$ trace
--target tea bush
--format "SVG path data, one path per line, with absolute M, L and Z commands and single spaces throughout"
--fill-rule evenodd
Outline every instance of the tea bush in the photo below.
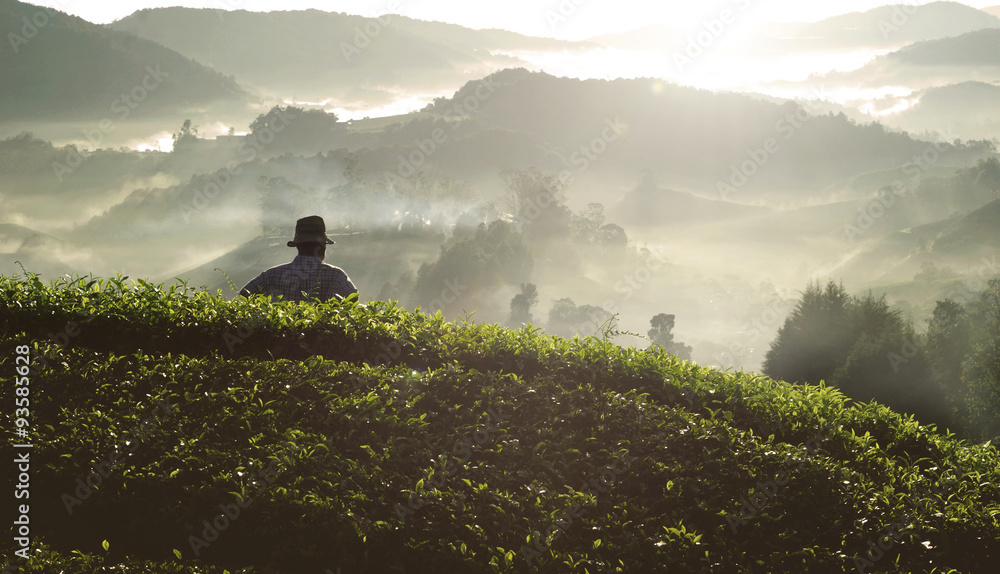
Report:
M 4 556 L 30 572 L 280 573 L 323 572 L 989 572 L 1000 552 L 1000 467 L 995 447 L 963 442 L 874 403 L 852 404 L 833 387 L 791 385 L 754 374 L 718 372 L 658 352 L 623 348 L 600 338 L 563 340 L 529 328 L 449 322 L 385 302 L 302 304 L 226 298 L 178 284 L 167 287 L 142 281 L 75 279 L 46 284 L 32 276 L 0 279 L 0 374 L 14 372 L 14 347 L 29 344 L 34 366 L 31 373 L 31 560 L 19 560 L 10 537 L 3 542 Z M 4 428 L 14 442 L 13 382 L 4 374 L 0 399 Z

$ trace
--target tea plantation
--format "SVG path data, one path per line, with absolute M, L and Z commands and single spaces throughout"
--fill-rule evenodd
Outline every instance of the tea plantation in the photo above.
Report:
M 30 453 L 30 486 L 6 456 L 7 523 L 28 520 L 0 542 L 4 560 L 22 572 L 240 573 L 721 572 L 995 572 L 1000 553 L 1000 459 L 994 446 L 970 444 L 875 404 L 853 404 L 834 388 L 795 386 L 756 375 L 709 370 L 660 352 L 621 348 L 601 338 L 563 340 L 533 330 L 451 322 L 384 303 L 300 304 L 226 298 L 180 285 L 165 287 L 141 281 L 77 279 L 48 284 L 28 276 L 0 279 L 0 415 L 7 444 L 33 444 L 6 452 Z M 18 437 L 18 417 L 27 420 L 28 437 Z

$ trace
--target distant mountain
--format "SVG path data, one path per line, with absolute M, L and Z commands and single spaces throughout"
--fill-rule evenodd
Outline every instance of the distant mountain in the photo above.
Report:
M 859 125 L 839 115 L 810 116 L 793 103 L 777 104 L 738 94 L 716 94 L 652 80 L 583 81 L 509 69 L 463 87 L 450 98 L 441 98 L 423 111 L 394 118 L 353 122 L 311 148 L 300 145 L 292 155 L 276 150 L 267 162 L 247 161 L 227 175 L 225 170 L 140 186 L 119 203 L 75 231 L 79 239 L 103 245 L 126 236 L 122 249 L 160 249 L 162 245 L 196 241 L 228 251 L 253 238 L 244 222 L 258 217 L 261 175 L 292 191 L 288 197 L 333 194 L 345 214 L 352 194 L 368 197 L 373 189 L 396 190 L 403 197 L 463 203 L 462 186 L 434 185 L 434 181 L 456 180 L 474 185 L 476 194 L 503 194 L 499 171 L 534 168 L 574 180 L 568 191 L 574 200 L 596 201 L 612 207 L 614 220 L 626 226 L 675 222 L 748 220 L 767 210 L 720 200 L 801 204 L 829 197 L 828 185 L 862 173 L 899 169 L 928 149 L 929 144 L 875 125 Z M 368 222 L 389 217 L 384 226 L 400 225 L 388 214 L 408 212 L 405 203 L 373 203 L 379 213 L 360 212 Z M 176 269 L 208 261 L 192 261 L 190 253 L 176 249 L 159 255 L 160 268 Z M 968 151 L 942 144 L 938 166 L 969 163 Z M 840 224 L 853 221 L 862 203 L 844 206 L 831 228 L 820 233 L 844 235 Z M 645 185 L 629 191 L 614 182 L 633 181 L 643 172 L 670 185 Z M 335 225 L 360 231 L 349 218 Z M 213 186 L 221 188 L 213 198 L 204 197 Z M 812 222 L 800 234 L 817 232 Z M 171 162 L 180 161 L 177 152 L 168 155 Z M 864 185 L 872 194 L 879 184 Z
M 63 119 L 83 117 L 112 122 L 154 113 L 181 110 L 219 100 L 243 98 L 245 94 L 234 81 L 151 41 L 105 28 L 59 11 L 11 0 L 0 0 L 0 35 L 6 44 L 0 63 L 0 119 L 40 118 Z
M 1000 86 L 978 82 L 964 82 L 964 83 L 935 88 L 930 88 L 919 93 L 920 101 L 915 109 L 919 109 L 924 106 L 940 108 L 948 107 L 953 108 L 947 113 L 963 112 L 967 113 L 972 109 L 1000 106 Z M 946 113 L 943 109 L 940 113 Z
M 897 65 L 916 66 L 958 66 L 962 67 L 981 66 L 1000 66 L 1000 29 L 983 29 L 958 36 L 917 43 L 885 56 L 889 60 Z
M 937 87 L 969 81 L 990 82 L 1000 80 L 1000 29 L 984 29 L 954 37 L 915 43 L 899 50 L 877 58 L 860 69 L 844 73 L 827 74 L 822 80 L 872 86 L 903 85 L 915 88 Z
M 913 94 L 905 99 L 917 102 L 912 107 L 899 113 L 881 117 L 882 122 L 915 133 L 920 133 L 930 130 L 937 130 L 944 126 L 951 126 L 953 133 L 958 134 L 967 139 L 990 139 L 1000 136 L 1000 86 L 981 82 L 963 82 L 963 83 L 931 88 Z
M 17 252 L 24 242 L 29 238 L 37 235 L 45 238 L 56 239 L 52 236 L 29 228 L 14 224 L 6 223 L 0 223 L 0 254 L 4 253 L 8 254 Z
M 67 273 L 71 274 L 80 272 L 80 268 L 65 261 L 81 256 L 85 258 L 90 256 L 77 246 L 73 245 L 56 236 L 16 224 L 0 224 L 0 275 L 20 275 L 22 267 L 28 270 L 40 274 L 46 282 Z
M 588 41 L 604 46 L 623 49 L 672 51 L 677 48 L 677 43 L 682 42 L 685 35 L 683 29 L 678 27 L 659 24 L 652 24 L 638 29 L 623 33 L 615 34 L 608 34 L 592 38 Z
M 109 25 L 114 30 L 129 32 L 159 43 L 273 95 L 320 101 L 333 97 L 369 97 L 379 88 L 396 85 L 428 89 L 462 82 L 517 63 L 517 59 L 491 52 L 525 50 L 562 50 L 572 47 L 573 43 L 524 36 L 501 30 L 473 30 L 446 23 L 421 21 L 397 15 L 386 15 L 377 19 L 318 10 L 267 12 L 177 8 L 144 9 Z
M 909 4 L 881 6 L 863 13 L 857 12 L 834 17 L 802 27 L 797 34 L 800 38 L 811 39 L 817 44 L 840 44 L 880 46 L 901 44 L 957 36 L 973 31 L 989 28 L 1000 29 L 1000 18 L 957 2 L 933 2 L 917 6 Z
M 426 112 L 449 118 L 452 122 L 471 121 L 480 126 L 521 132 L 536 138 L 549 155 L 560 158 L 570 175 L 592 170 L 642 172 L 683 177 L 690 187 L 683 189 L 746 202 L 748 192 L 766 188 L 774 194 L 787 193 L 800 198 L 853 175 L 902 166 L 926 150 L 928 144 L 884 129 L 880 124 L 858 125 L 843 115 L 810 115 L 809 109 L 789 101 L 779 105 L 739 94 L 714 93 L 648 79 L 578 80 L 519 70 L 505 70 L 484 80 L 490 90 L 484 91 L 480 82 L 470 82 L 449 99 L 438 100 Z M 970 162 L 947 145 L 940 157 L 941 164 Z M 466 101 L 476 101 L 476 110 L 457 115 Z
M 602 46 L 626 50 L 650 50 L 671 53 L 686 50 L 694 35 L 685 28 L 666 24 L 651 24 L 637 29 L 621 33 L 603 35 L 590 38 L 588 41 Z M 712 45 L 712 52 L 736 48 L 743 55 L 749 50 L 757 51 L 763 48 L 778 51 L 786 51 L 789 47 L 788 39 L 797 37 L 800 29 L 807 24 L 791 22 L 766 22 L 755 25 L 749 37 L 733 43 L 722 42 Z
M 995 6 L 984 8 L 981 10 L 983 11 L 994 16 L 1000 17 L 1000 5 L 996 6 Z

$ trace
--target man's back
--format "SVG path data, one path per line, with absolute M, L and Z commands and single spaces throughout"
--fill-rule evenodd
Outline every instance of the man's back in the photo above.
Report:
M 250 280 L 239 293 L 245 297 L 260 294 L 268 295 L 273 299 L 281 298 L 287 301 L 325 301 L 335 297 L 339 299 L 355 294 L 358 290 L 343 269 L 322 262 L 326 254 L 326 246 L 335 244 L 326 234 L 326 224 L 319 215 L 311 215 L 295 221 L 295 236 L 287 245 L 298 249 L 299 254 L 289 263 L 271 268 Z
M 292 262 L 267 269 L 249 282 L 241 291 L 241 295 L 267 294 L 273 299 L 281 299 L 291 301 L 319 300 L 323 301 L 335 298 L 342 298 L 358 292 L 348 275 L 341 269 L 325 263 L 318 257 L 303 255 L 297 255 Z

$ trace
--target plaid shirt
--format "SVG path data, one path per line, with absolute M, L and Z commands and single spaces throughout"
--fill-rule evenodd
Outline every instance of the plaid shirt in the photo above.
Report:
M 274 300 L 280 297 L 284 300 L 295 301 L 318 300 L 322 301 L 334 298 L 342 298 L 358 292 L 348 276 L 342 269 L 325 263 L 319 257 L 297 255 L 291 263 L 276 266 L 266 270 L 246 284 L 241 291 L 241 295 L 248 297 L 254 294 L 267 294 Z

